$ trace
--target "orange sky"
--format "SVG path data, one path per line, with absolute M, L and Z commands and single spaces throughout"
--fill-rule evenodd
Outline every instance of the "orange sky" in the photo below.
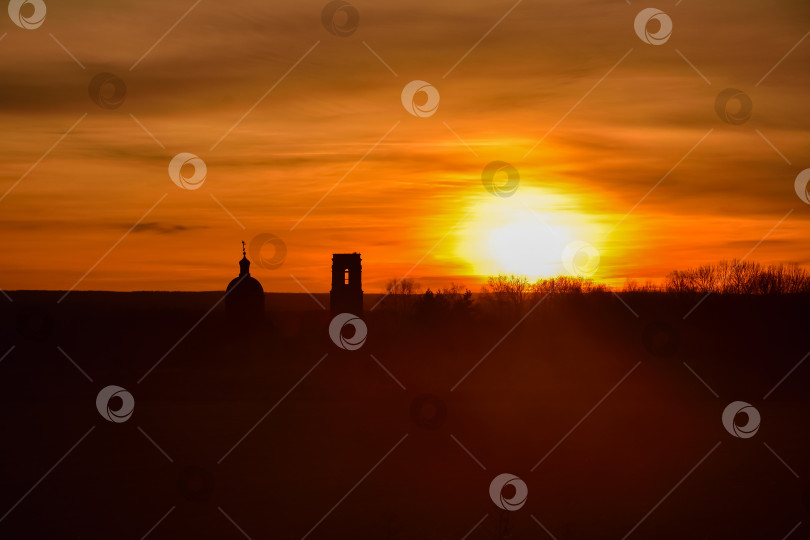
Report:
M 292 275 L 311 291 L 328 291 L 331 253 L 358 251 L 364 256 L 364 290 L 376 293 L 387 279 L 408 273 L 425 287 L 460 282 L 477 290 L 481 274 L 510 268 L 511 255 L 536 252 L 564 272 L 558 242 L 586 241 L 602 256 L 594 278 L 621 285 L 626 278 L 659 279 L 672 269 L 746 255 L 761 262 L 788 261 L 810 265 L 809 208 L 792 189 L 797 174 L 810 166 L 809 40 L 810 6 L 805 2 L 664 1 L 656 5 L 673 19 L 672 37 L 660 47 L 643 42 L 634 32 L 634 19 L 644 6 L 622 0 L 353 2 L 361 20 L 349 37 L 332 36 L 321 23 L 324 2 L 163 2 L 82 0 L 68 4 L 46 1 L 47 15 L 39 29 L 19 29 L 8 16 L 0 22 L 0 268 L 0 289 L 221 290 L 236 273 L 242 240 L 272 233 L 286 244 L 287 256 L 279 268 L 251 268 L 267 291 L 301 292 Z M 183 151 L 199 156 L 208 167 L 204 184 L 197 190 L 182 190 L 169 179 L 169 161 Z M 520 172 L 520 186 L 511 198 L 496 197 L 482 187 L 481 172 L 491 161 L 507 161 Z M 744 91 L 754 103 L 751 119 L 739 126 L 723 122 L 715 111 L 715 97 L 728 86 Z M 441 99 L 434 115 L 417 118 L 402 107 L 401 91 L 412 80 L 428 81 Z M 111 72 L 127 85 L 122 106 L 106 110 L 89 99 L 88 84 L 100 72 Z

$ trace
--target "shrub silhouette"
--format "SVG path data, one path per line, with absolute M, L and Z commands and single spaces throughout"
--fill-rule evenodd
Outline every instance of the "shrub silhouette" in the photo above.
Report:
M 452 320 L 467 320 L 471 317 L 473 310 L 472 292 L 463 286 L 453 283 L 450 288 L 439 289 L 434 293 L 430 288 L 417 299 L 415 306 L 416 319 L 425 324 L 432 324 L 443 321 Z

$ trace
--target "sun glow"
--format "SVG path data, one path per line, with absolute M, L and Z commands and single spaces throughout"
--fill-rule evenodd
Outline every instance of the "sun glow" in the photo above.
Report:
M 490 197 L 475 202 L 461 233 L 457 249 L 458 255 L 470 263 L 476 275 L 490 275 L 502 273 L 525 275 L 531 279 L 571 273 L 565 263 L 564 258 L 567 249 L 576 242 L 591 241 L 598 238 L 596 228 L 585 215 L 575 212 L 577 206 L 569 197 L 528 188 L 523 188 L 511 198 Z
M 552 227 L 545 224 L 548 216 L 542 215 L 535 215 L 529 211 L 518 211 L 511 216 L 511 221 L 491 231 L 486 242 L 487 252 L 497 264 L 499 272 L 522 274 L 532 277 L 549 276 L 564 272 L 561 255 L 570 238 L 568 231 L 559 227 Z

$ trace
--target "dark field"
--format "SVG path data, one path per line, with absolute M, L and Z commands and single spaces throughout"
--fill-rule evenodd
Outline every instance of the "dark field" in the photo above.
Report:
M 0 356 L 14 347 L 0 362 L 0 516 L 0 538 L 154 539 L 197 538 L 351 539 L 625 538 L 782 538 L 810 518 L 810 362 L 800 362 L 810 350 L 810 303 L 806 296 L 711 296 L 684 320 L 701 296 L 642 293 L 622 294 L 638 318 L 610 293 L 551 295 L 515 327 L 527 310 L 499 314 L 478 302 L 470 313 L 409 317 L 381 308 L 368 312 L 379 296 L 366 295 L 368 338 L 360 350 L 341 350 L 328 338 L 329 314 L 306 295 L 267 294 L 267 320 L 250 329 L 227 322 L 222 303 L 189 332 L 221 297 L 221 293 L 73 293 L 57 306 L 60 293 L 10 292 L 13 302 L 0 298 Z M 761 429 L 751 438 L 734 438 L 720 422 L 724 407 L 737 400 L 751 403 L 761 414 Z M 124 423 L 107 422 L 96 409 L 96 395 L 107 385 L 119 385 L 134 395 L 134 414 Z M 489 496 L 490 482 L 500 473 L 513 473 L 529 487 L 525 506 L 515 511 L 501 510 Z M 810 538 L 805 522 L 790 537 Z M 328 307 L 328 294 L 316 296 Z

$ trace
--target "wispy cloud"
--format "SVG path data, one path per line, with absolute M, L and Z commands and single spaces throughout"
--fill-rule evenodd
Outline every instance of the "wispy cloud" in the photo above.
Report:
M 285 241 L 290 250 L 284 271 L 327 290 L 328 278 L 321 269 L 333 249 L 368 251 L 366 276 L 375 283 L 407 269 L 457 221 L 460 211 L 482 196 L 481 169 L 492 160 L 509 161 L 521 171 L 521 187 L 564 196 L 575 203 L 557 210 L 612 226 L 708 131 L 715 130 L 614 232 L 604 259 L 604 277 L 660 276 L 673 267 L 725 257 L 760 234 L 758 227 L 796 206 L 791 222 L 806 224 L 810 216 L 793 192 L 792 182 L 801 165 L 808 151 L 810 40 L 792 48 L 806 34 L 810 3 L 785 0 L 770 3 L 686 2 L 665 7 L 675 26 L 670 43 L 657 47 L 640 42 L 632 28 L 639 5 L 613 0 L 532 1 L 520 3 L 445 79 L 441 78 L 516 2 L 500 0 L 355 4 L 361 12 L 360 29 L 348 39 L 331 36 L 320 24 L 321 1 L 274 3 L 249 0 L 239 5 L 202 1 L 130 72 L 129 68 L 190 7 L 169 3 L 80 1 L 48 12 L 48 31 L 10 32 L 0 46 L 0 109 L 4 144 L 0 151 L 0 193 L 14 183 L 81 113 L 90 114 L 1 204 L 0 252 L 39 262 L 29 254 L 45 245 L 68 277 L 84 271 L 99 255 L 89 245 L 111 245 L 110 229 L 127 229 L 163 192 L 170 194 L 145 224 L 106 261 L 105 288 L 134 288 L 131 260 L 139 260 L 138 287 L 184 286 L 169 275 L 193 256 L 197 274 L 214 288 L 241 242 L 260 232 L 284 233 L 395 121 L 400 123 Z M 442 97 L 437 114 L 430 118 L 412 118 L 399 103 L 403 85 L 415 78 L 433 83 Z M 209 168 L 205 184 L 199 191 L 181 191 L 168 178 L 168 162 L 181 151 L 199 155 Z M 754 104 L 752 120 L 738 127 L 723 123 L 715 112 L 715 96 L 728 86 L 747 92 Z M 102 109 L 88 98 L 88 83 L 99 72 L 113 73 L 126 83 L 126 98 L 118 109 Z M 772 259 L 808 260 L 810 253 L 797 228 L 788 227 L 756 252 Z M 417 275 L 448 276 L 469 271 L 469 262 L 456 257 L 451 238 L 414 271 Z M 25 272 L 0 261 L 6 288 L 48 287 L 62 283 L 54 270 Z M 319 39 L 321 43 L 212 151 L 211 146 Z M 571 109 L 630 47 L 634 51 L 576 107 Z M 51 31 L 87 69 L 83 71 L 47 34 Z M 247 229 L 243 230 L 205 192 L 209 189 Z M 525 160 L 526 151 L 565 117 Z

